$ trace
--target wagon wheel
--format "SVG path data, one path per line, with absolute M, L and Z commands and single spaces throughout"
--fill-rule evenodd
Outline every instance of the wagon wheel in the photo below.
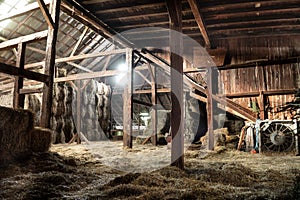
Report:
M 262 131 L 261 139 L 263 150 L 278 152 L 286 152 L 291 150 L 293 146 L 294 142 L 294 134 L 291 128 L 283 124 L 279 123 L 273 123 L 264 131 Z

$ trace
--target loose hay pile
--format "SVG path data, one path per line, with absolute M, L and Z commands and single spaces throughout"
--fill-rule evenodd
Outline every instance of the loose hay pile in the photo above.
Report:
M 141 173 L 126 173 L 114 170 L 104 165 L 82 145 L 53 145 L 52 150 L 60 153 L 39 153 L 24 159 L 22 164 L 16 164 L 0 168 L 0 198 L 7 199 L 99 199 L 103 200 L 130 199 L 146 200 L 151 199 L 167 200 L 174 199 L 237 199 L 251 200 L 256 199 L 300 199 L 300 159 L 291 155 L 278 155 L 270 157 L 235 151 L 218 154 L 212 154 L 204 159 L 185 157 L 186 164 L 184 172 L 174 167 L 165 167 L 156 171 Z

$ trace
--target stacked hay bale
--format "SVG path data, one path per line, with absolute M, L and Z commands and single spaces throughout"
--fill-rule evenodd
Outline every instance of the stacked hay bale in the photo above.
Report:
M 194 139 L 197 133 L 199 125 L 200 116 L 199 107 L 199 103 L 197 99 L 189 97 L 189 95 L 185 95 L 185 132 L 184 136 L 186 141 L 188 141 L 192 142 Z
M 85 135 L 88 140 L 93 140 L 91 141 L 99 140 L 101 139 L 101 135 L 99 131 L 97 130 L 99 129 L 97 121 L 96 110 L 96 97 L 97 85 L 96 81 L 92 80 L 91 80 L 84 89 L 81 94 L 81 132 Z
M 82 92 L 81 97 L 81 103 L 80 107 L 81 111 L 81 132 L 85 135 L 87 139 L 93 141 L 107 139 L 108 136 L 109 138 L 110 128 L 111 108 L 110 104 L 111 98 L 111 91 L 110 86 L 103 84 L 105 83 L 100 83 L 92 79 L 86 86 Z
M 24 108 L 27 109 L 31 110 L 34 114 L 34 124 L 35 126 L 39 126 L 40 124 L 41 106 L 41 102 L 38 96 L 38 94 L 29 94 L 25 96 L 25 103 Z
M 15 156 L 19 156 L 26 152 L 30 152 L 30 132 L 33 128 L 34 122 L 34 116 L 32 112 L 25 110 L 13 109 L 4 107 L 0 107 L 0 157 L 5 160 L 9 160 L 10 157 Z
M 30 132 L 31 142 L 31 150 L 34 152 L 45 152 L 49 150 L 51 144 L 52 138 L 52 132 L 47 129 L 42 128 L 38 127 L 36 127 Z
M 107 138 L 110 138 L 111 120 L 111 88 L 103 83 L 101 83 L 97 82 L 96 102 L 96 108 L 98 121 L 101 128 L 101 129 Z
M 5 163 L 15 158 L 21 158 L 32 151 L 39 152 L 43 152 L 49 150 L 50 145 L 51 141 L 51 131 L 47 129 L 34 128 L 34 115 L 30 110 L 15 109 L 3 107 L 0 106 L 0 163 Z
M 73 97 L 74 95 L 72 86 L 69 84 L 64 82 L 54 83 L 52 106 L 51 128 L 54 132 L 54 134 L 52 140 L 53 143 L 64 143 L 70 140 L 73 136 L 75 131 L 72 110 L 72 103 Z M 66 71 L 61 69 L 57 70 L 57 77 L 62 77 L 66 76 L 66 72 Z

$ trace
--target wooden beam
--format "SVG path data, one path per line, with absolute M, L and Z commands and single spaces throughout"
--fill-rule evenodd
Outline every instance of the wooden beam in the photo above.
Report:
M 156 3 L 151 3 L 145 4 L 134 6 L 128 6 L 116 8 L 106 9 L 101 10 L 94 12 L 97 14 L 106 14 L 110 12 L 117 12 L 126 10 L 139 9 L 144 9 L 156 7 L 163 6 L 165 5 L 165 2 L 160 2 Z
M 223 70 L 238 69 L 245 68 L 258 67 L 274 65 L 290 64 L 297 63 L 300 59 L 299 55 L 298 57 L 290 57 L 285 59 L 271 60 L 264 59 L 249 61 L 244 63 L 232 64 L 222 66 L 218 66 L 218 70 Z M 199 69 L 197 70 L 193 71 L 191 70 L 186 72 L 197 72 L 200 70 L 206 69 L 207 68 L 212 66 L 201 66 L 197 68 Z
M 148 107 L 152 107 L 153 106 L 152 103 L 144 102 L 137 99 L 133 99 L 133 103 L 140 105 L 147 106 Z
M 151 88 L 150 90 L 136 90 L 132 93 L 137 94 L 151 94 L 152 92 Z M 157 93 L 170 93 L 171 91 L 171 89 L 169 88 L 160 88 L 162 89 L 157 89 Z
M 157 127 L 158 120 L 157 115 L 157 108 L 158 110 L 157 101 L 157 92 L 156 75 L 156 69 L 154 66 L 150 66 L 150 68 L 152 68 L 150 73 L 152 74 L 151 77 L 151 96 L 152 108 L 153 110 L 151 115 L 152 125 L 153 134 L 151 140 L 152 143 L 155 147 L 157 144 L 157 136 L 158 132 Z
M 16 76 L 15 79 L 14 89 L 13 106 L 15 109 L 20 108 L 24 108 L 25 95 L 19 93 L 21 88 L 22 90 L 24 83 L 23 77 Z M 16 67 L 20 69 L 20 70 L 24 70 L 25 57 L 26 49 L 26 43 L 20 43 L 18 46 L 18 52 L 17 56 Z
M 82 6 L 76 2 L 72 0 L 64 0 L 62 3 L 62 8 L 64 12 L 65 12 L 72 17 L 76 19 L 87 26 L 88 26 L 97 33 L 101 35 L 107 39 L 111 39 L 113 38 L 116 43 L 119 44 L 124 47 L 133 47 L 133 44 L 124 37 L 123 36 L 119 34 L 105 23 Z
M 73 56 L 78 48 L 83 39 L 87 32 L 89 28 L 86 26 L 84 30 L 76 44 L 73 49 L 70 55 L 71 56 Z
M 56 46 L 57 36 L 59 24 L 60 6 L 61 0 L 52 0 L 52 2 L 50 6 L 50 9 L 51 17 L 54 22 L 54 27 L 53 29 L 49 27 L 48 30 L 48 36 L 47 40 L 46 51 L 45 66 L 44 73 L 49 76 L 49 80 L 48 84 L 44 84 L 42 102 L 41 115 L 40 126 L 46 128 L 50 128 L 50 121 L 52 109 L 53 88 L 54 72 L 55 62 L 56 50 Z
M 108 51 L 96 53 L 86 54 L 81 54 L 79 55 L 62 58 L 57 58 L 55 59 L 55 63 L 69 62 L 72 61 L 85 59 L 90 58 L 92 58 L 104 56 L 115 54 L 121 54 L 126 52 L 126 50 L 124 49 L 118 49 L 116 50 Z M 36 62 L 38 63 L 33 63 L 25 65 L 25 68 L 29 69 L 32 68 L 43 65 L 45 63 L 43 62 Z
M 0 50 L 3 50 L 9 48 L 14 48 L 20 43 L 25 43 L 37 41 L 43 39 L 47 37 L 48 31 L 46 30 L 47 31 L 43 31 L 35 33 L 29 35 L 23 36 L 13 39 L 8 40 L 0 43 Z
M 175 31 L 182 32 L 182 4 L 181 0 L 166 0 L 169 15 L 170 23 L 170 29 L 174 31 L 170 31 L 170 43 L 171 77 L 171 100 L 172 104 L 171 117 L 171 134 L 172 138 L 171 157 L 171 165 L 179 168 L 184 170 L 184 136 L 183 138 L 184 130 L 184 121 L 183 116 L 184 112 L 183 95 L 183 58 L 179 54 L 183 52 L 183 42 L 182 37 L 178 38 L 174 33 Z M 180 52 L 177 54 L 173 52 Z
M 132 102 L 133 96 L 132 97 L 133 89 L 133 53 L 132 49 L 127 49 L 126 54 L 127 73 L 126 78 L 127 76 L 127 82 L 125 83 L 125 87 L 123 97 L 123 133 L 124 131 L 123 138 L 123 144 L 124 148 L 132 148 L 132 128 L 133 108 L 133 100 Z
M 22 15 L 24 15 L 35 10 L 39 9 L 39 6 L 37 2 L 33 2 L 35 3 L 28 4 L 28 5 L 17 10 L 13 11 L 8 14 L 2 15 L 0 18 L 0 22 L 1 22 L 5 20 L 10 19 L 21 16 Z M 49 0 L 45 0 L 45 4 L 47 5 L 51 2 Z
M 42 13 L 45 19 L 48 24 L 49 27 L 53 29 L 54 27 L 54 23 L 52 19 L 48 9 L 47 8 L 46 4 L 45 4 L 44 0 L 37 0 L 38 3 Z
M 29 94 L 38 93 L 42 93 L 43 89 L 44 88 L 27 88 L 25 89 L 20 89 L 19 93 L 22 94 Z
M 8 65 L 4 63 L 0 63 L 0 72 L 3 73 L 7 74 L 21 77 L 29 79 L 34 80 L 41 82 L 47 83 L 49 80 L 48 76 L 43 74 L 18 68 L 13 66 Z
M 124 71 L 116 70 L 108 70 L 106 71 L 100 71 L 96 72 L 82 73 L 77 74 L 69 75 L 65 77 L 61 77 L 57 78 L 54 79 L 54 82 L 63 82 L 76 80 L 89 79 L 97 78 L 102 77 L 114 76 L 119 74 L 124 73 Z
M 206 107 L 207 113 L 207 125 L 208 129 L 207 133 L 208 141 L 208 147 L 207 145 L 208 150 L 213 150 L 214 148 L 214 115 L 213 98 L 212 99 L 213 92 L 212 86 L 213 88 L 213 75 L 212 68 L 208 68 L 207 73 L 207 89 L 206 93 L 207 97 L 207 103 Z
M 142 77 L 150 86 L 151 84 L 151 83 L 147 78 L 147 77 L 143 75 L 140 71 L 135 71 L 138 75 Z
M 211 48 L 211 42 L 209 38 L 205 24 L 201 13 L 200 12 L 200 8 L 198 2 L 195 0 L 188 0 L 188 2 L 190 6 L 195 19 L 202 35 L 204 39 L 206 47 L 209 48 Z

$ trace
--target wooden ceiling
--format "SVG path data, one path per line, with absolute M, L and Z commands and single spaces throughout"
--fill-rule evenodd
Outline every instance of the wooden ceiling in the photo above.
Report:
M 244 38 L 263 37 L 300 35 L 300 0 L 270 0 L 266 1 L 234 0 L 227 1 L 215 0 L 203 0 L 199 1 L 193 0 L 182 0 L 183 33 L 203 44 L 207 44 L 211 43 L 213 48 L 215 43 L 219 40 L 234 38 Z M 115 31 L 120 32 L 143 27 L 156 27 L 169 28 L 169 18 L 167 5 L 165 0 L 68 0 L 64 0 L 73 4 L 79 4 Z M 142 39 L 146 39 L 143 33 L 131 33 L 130 35 L 126 35 L 127 39 L 133 42 Z M 168 37 L 167 33 L 163 33 L 159 36 L 162 41 Z M 204 30 L 201 30 L 201 22 L 199 25 L 199 19 L 203 21 Z

